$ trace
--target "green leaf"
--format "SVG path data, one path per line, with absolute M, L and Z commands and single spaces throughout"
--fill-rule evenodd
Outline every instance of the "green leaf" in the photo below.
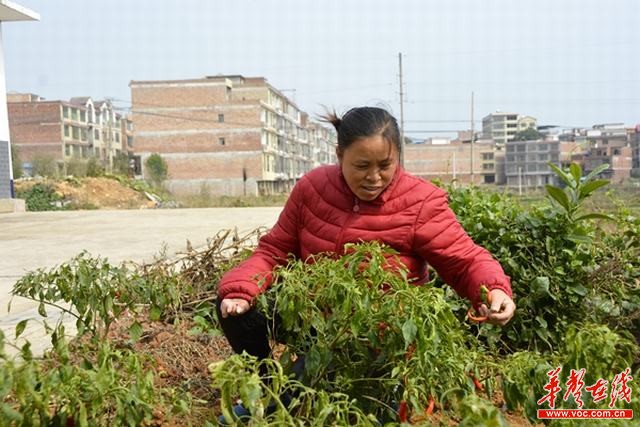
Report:
M 26 319 L 21 321 L 16 325 L 15 332 L 15 338 L 17 339 L 24 331 L 26 327 L 28 320 L 29 319 Z
M 4 403 L 0 403 L 0 413 L 2 414 L 2 418 L 9 422 L 8 425 L 14 425 L 10 422 L 14 420 L 17 426 L 23 419 L 23 415 L 19 412 L 14 409 L 8 404 Z
M 588 290 L 582 285 L 579 285 L 568 288 L 572 291 L 570 292 L 572 292 L 581 296 L 585 296 L 588 292 Z
M 135 342 L 139 339 L 143 332 L 143 328 L 141 324 L 137 321 L 136 320 L 129 328 L 129 332 L 131 340 Z
M 590 243 L 592 242 L 592 238 L 588 236 L 584 235 L 574 234 L 570 234 L 572 235 L 567 235 L 567 239 L 575 243 Z
M 38 307 L 38 311 L 39 315 L 43 317 L 47 317 L 47 312 L 46 314 L 45 306 L 44 302 L 40 302 L 39 306 Z
M 609 168 L 610 165 L 605 163 L 597 167 L 587 175 L 584 179 L 585 182 L 589 181 L 594 177 L 598 175 Z
M 155 321 L 161 320 L 160 319 L 162 313 L 162 310 L 157 306 L 153 306 L 150 310 L 149 314 L 150 320 Z
M 555 200 L 564 208 L 566 212 L 570 212 L 570 205 L 569 200 L 565 192 L 561 189 L 557 187 L 547 184 L 545 187 L 549 195 Z
M 541 327 L 546 329 L 548 325 L 546 320 L 542 317 L 540 316 L 536 316 L 536 320 Z
M 599 188 L 609 184 L 609 180 L 606 180 L 602 179 L 600 180 L 596 180 L 588 182 L 581 187 L 580 190 L 580 197 L 581 199 L 586 197 Z
M 595 213 L 590 213 L 588 214 L 582 215 L 576 218 L 575 217 L 575 221 L 578 221 L 590 219 L 602 219 L 611 221 L 615 221 L 617 220 L 613 217 L 607 214 Z
M 410 344 L 415 338 L 417 331 L 417 327 L 415 323 L 412 319 L 409 319 L 403 324 L 402 329 L 403 337 L 406 345 Z
M 582 175 L 582 171 L 580 165 L 576 163 L 571 163 L 570 166 L 570 172 L 574 179 L 576 183 L 579 183 Z
M 540 293 L 541 294 L 549 295 L 550 294 L 549 289 L 550 281 L 548 277 L 543 276 L 539 276 L 534 280 L 532 286 L 533 284 L 532 289 L 536 294 Z
M 307 353 L 305 360 L 305 371 L 313 375 L 317 374 L 318 370 L 320 369 L 321 359 L 320 354 L 315 346 Z
M 28 340 L 22 347 L 20 351 L 21 356 L 23 360 L 28 361 L 32 360 L 33 356 L 32 352 L 31 351 L 31 344 Z
M 572 179 L 571 175 L 570 175 L 563 171 L 556 165 L 550 162 L 548 164 L 561 179 L 566 185 L 574 189 L 575 185 L 575 184 Z

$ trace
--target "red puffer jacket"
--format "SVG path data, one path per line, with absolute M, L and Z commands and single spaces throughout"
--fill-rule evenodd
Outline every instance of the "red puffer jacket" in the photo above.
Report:
M 347 185 L 338 165 L 330 165 L 312 170 L 296 184 L 276 224 L 268 234 L 262 237 L 256 250 L 248 259 L 224 275 L 219 285 L 219 298 L 241 298 L 251 302 L 254 296 L 267 289 L 272 280 L 271 273 L 276 265 L 285 263 L 289 254 L 302 259 L 321 252 L 344 253 L 344 244 L 375 240 L 385 243 L 399 252 L 399 258 L 409 270 L 410 277 L 423 284 L 428 278 L 427 263 L 434 267 L 438 274 L 462 296 L 477 304 L 480 300 L 480 286 L 485 283 L 489 289 L 501 289 L 511 297 L 510 281 L 497 261 L 483 248 L 475 244 L 462 228 L 448 205 L 446 192 L 434 185 L 398 169 L 390 185 L 373 201 L 367 202 L 357 199 Z

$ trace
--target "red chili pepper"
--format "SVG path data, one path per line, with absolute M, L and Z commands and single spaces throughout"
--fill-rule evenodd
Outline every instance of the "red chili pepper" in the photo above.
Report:
M 405 360 L 410 360 L 413 355 L 416 349 L 416 345 L 412 343 L 413 344 L 410 344 L 404 356 Z
M 474 384 L 476 391 L 478 391 L 480 392 L 484 391 L 484 386 L 478 379 L 478 378 L 474 376 L 476 375 L 470 374 L 472 380 Z
M 405 423 L 408 422 L 408 411 L 407 402 L 403 400 L 403 401 L 400 402 L 399 407 L 398 413 L 399 419 L 401 423 Z
M 429 396 L 429 403 L 427 408 L 425 412 L 426 415 L 429 416 L 432 414 L 435 407 L 435 401 L 433 397 L 431 396 Z
M 468 310 L 467 314 L 467 318 L 472 321 L 479 323 L 480 323 L 484 322 L 488 320 L 488 316 L 477 316 L 475 315 L 475 311 L 473 307 L 472 307 Z

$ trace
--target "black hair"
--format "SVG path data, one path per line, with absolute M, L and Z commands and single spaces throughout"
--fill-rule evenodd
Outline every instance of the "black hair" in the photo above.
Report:
M 377 107 L 357 107 L 349 110 L 340 118 L 335 112 L 324 114 L 321 118 L 333 125 L 337 132 L 338 150 L 344 150 L 357 140 L 363 138 L 379 135 L 394 145 L 401 153 L 402 147 L 399 129 L 397 121 L 387 110 Z

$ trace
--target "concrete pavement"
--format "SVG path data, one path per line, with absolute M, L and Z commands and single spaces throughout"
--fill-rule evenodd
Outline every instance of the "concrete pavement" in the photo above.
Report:
M 6 310 L 13 284 L 28 271 L 40 268 L 52 268 L 70 259 L 84 250 L 95 256 L 108 258 L 109 262 L 116 265 L 124 261 L 149 262 L 165 248 L 166 255 L 170 256 L 185 250 L 188 239 L 195 248 L 206 244 L 206 239 L 215 236 L 218 231 L 237 227 L 241 236 L 260 226 L 272 227 L 282 208 L 265 207 L 261 208 L 232 208 L 76 211 L 36 212 L 0 214 L 0 328 L 9 339 L 13 337 L 16 324 L 22 319 L 29 318 L 39 319 L 37 304 L 23 298 L 14 297 L 10 313 Z M 37 322 L 30 322 L 23 336 L 31 341 L 35 353 L 41 352 L 50 344 Z

